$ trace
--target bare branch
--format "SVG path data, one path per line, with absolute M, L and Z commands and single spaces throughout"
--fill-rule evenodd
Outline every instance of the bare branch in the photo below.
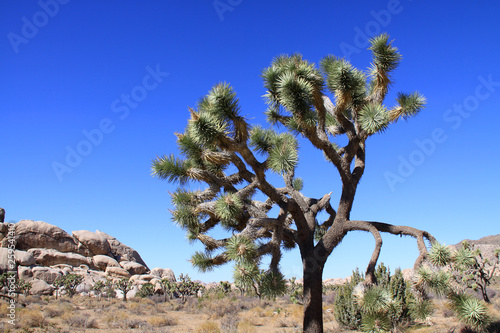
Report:
M 431 235 L 428 232 L 406 226 L 398 226 L 385 223 L 378 222 L 360 221 L 347 221 L 344 227 L 346 231 L 361 230 L 366 230 L 366 223 L 370 224 L 374 227 L 380 232 L 384 232 L 396 235 L 402 235 L 416 237 L 418 249 L 420 254 L 416 260 L 414 266 L 415 269 L 420 266 L 427 255 L 428 251 L 425 243 L 424 238 L 428 240 L 432 244 L 436 243 L 436 239 Z

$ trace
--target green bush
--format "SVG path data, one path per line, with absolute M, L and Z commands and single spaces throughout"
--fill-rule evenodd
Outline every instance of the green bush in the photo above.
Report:
M 340 325 L 353 330 L 359 329 L 361 322 L 361 311 L 353 295 L 353 290 L 363 279 L 358 269 L 352 273 L 353 274 L 350 281 L 342 285 L 337 287 L 337 293 L 334 304 L 335 308 L 334 314 L 337 321 Z
M 148 282 L 142 285 L 140 290 L 137 292 L 136 296 L 141 298 L 145 298 L 154 295 L 154 291 L 155 289 L 154 285 Z

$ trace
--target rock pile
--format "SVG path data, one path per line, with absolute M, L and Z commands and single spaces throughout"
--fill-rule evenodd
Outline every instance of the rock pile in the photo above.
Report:
M 84 282 L 78 287 L 77 292 L 88 293 L 96 282 L 112 279 L 130 278 L 135 286 L 130 297 L 146 282 L 152 283 L 159 286 L 159 281 L 165 277 L 175 282 L 175 276 L 172 270 L 168 269 L 156 268 L 150 270 L 137 251 L 125 245 L 112 236 L 100 231 L 93 232 L 84 230 L 74 231 L 70 234 L 58 227 L 42 221 L 22 220 L 9 229 L 10 224 L 0 222 L 0 273 L 10 271 L 12 262 L 9 261 L 9 239 L 12 245 L 12 235 L 15 240 L 14 258 L 19 278 L 32 283 L 31 293 L 41 295 L 53 294 L 54 289 L 52 285 L 57 278 L 70 273 L 84 276 Z

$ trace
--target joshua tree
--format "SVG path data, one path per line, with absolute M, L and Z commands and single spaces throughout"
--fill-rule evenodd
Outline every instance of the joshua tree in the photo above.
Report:
M 176 282 L 171 281 L 169 278 L 162 278 L 164 279 L 160 280 L 160 285 L 164 294 L 164 299 L 165 303 L 167 301 L 167 297 L 170 298 L 172 298 L 174 294 L 177 289 L 177 285 Z
M 76 292 L 76 288 L 84 281 L 84 277 L 80 275 L 76 274 L 68 274 L 56 279 L 53 284 L 53 285 L 56 289 L 56 300 L 58 295 L 59 291 L 63 286 L 65 290 L 66 290 L 70 298 L 72 298 Z
M 99 302 L 101 299 L 102 293 L 106 286 L 104 281 L 100 280 L 98 282 L 97 280 L 93 286 L 92 286 L 91 290 L 93 290 L 97 296 Z
M 271 255 L 267 277 L 278 284 L 281 248 L 290 249 L 298 245 L 302 259 L 304 284 L 304 317 L 303 328 L 305 332 L 323 332 L 322 303 L 322 273 L 327 258 L 349 232 L 358 230 L 370 232 L 375 239 L 375 247 L 366 271 L 367 281 L 375 282 L 374 271 L 382 244 L 381 231 L 396 235 L 407 235 L 416 238 L 420 254 L 415 263 L 417 267 L 426 256 L 427 250 L 424 238 L 432 242 L 436 241 L 429 233 L 406 226 L 398 226 L 385 223 L 349 219 L 358 185 L 365 169 L 366 140 L 374 134 L 382 132 L 395 122 L 415 116 L 425 105 L 425 98 L 418 93 L 398 93 L 395 106 L 387 108 L 383 103 L 391 83 L 391 75 L 401 61 L 400 53 L 385 34 L 371 39 L 372 63 L 367 73 L 357 69 L 344 59 L 328 56 L 323 59 L 320 67 L 303 59 L 299 54 L 279 56 L 262 72 L 268 105 L 267 118 L 270 125 L 282 125 L 286 131 L 282 132 L 250 125 L 240 113 L 240 106 L 235 93 L 228 84 L 216 84 L 200 102 L 196 109 L 190 109 L 191 115 L 184 133 L 177 133 L 177 142 L 182 158 L 173 155 L 158 157 L 152 161 L 153 175 L 181 186 L 171 196 L 175 208 L 172 212 L 173 220 L 186 230 L 190 241 L 200 240 L 207 250 L 193 255 L 192 263 L 204 272 L 230 261 L 241 263 L 246 260 L 257 263 L 263 255 Z M 319 150 L 338 173 L 342 184 L 339 203 L 335 209 L 331 202 L 331 192 L 312 198 L 301 192 L 303 181 L 295 176 L 299 158 L 297 136 L 303 137 Z M 218 224 L 226 229 L 231 237 L 216 240 L 207 233 Z M 283 177 L 284 184 L 274 182 L 271 171 Z M 198 183 L 195 188 L 187 186 L 190 182 Z M 199 183 L 206 184 L 206 189 L 199 189 Z M 324 221 L 317 220 L 326 214 Z M 321 179 L 323 183 L 331 180 Z
M 423 296 L 429 290 L 446 296 L 450 302 L 450 307 L 455 313 L 460 321 L 467 327 L 475 331 L 483 331 L 490 323 L 491 318 L 485 303 L 467 292 L 467 289 L 474 289 L 474 283 L 485 283 L 477 270 L 480 270 L 481 266 L 478 262 L 478 257 L 480 253 L 473 250 L 468 243 L 462 243 L 462 247 L 453 253 L 449 248 L 436 242 L 431 249 L 427 261 L 417 271 L 414 277 L 414 286 Z M 483 298 L 486 293 L 486 288 L 484 287 Z M 487 295 L 485 301 L 488 300 Z
M 116 288 L 122 292 L 123 294 L 123 301 L 126 302 L 127 302 L 127 292 L 131 290 L 132 288 L 132 280 L 131 282 L 129 278 L 122 278 L 116 282 Z

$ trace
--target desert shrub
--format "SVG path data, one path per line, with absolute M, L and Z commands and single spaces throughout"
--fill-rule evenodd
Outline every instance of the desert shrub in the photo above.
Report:
M 43 327 L 47 325 L 48 324 L 45 318 L 42 314 L 40 310 L 41 309 L 35 308 L 37 309 L 24 309 L 19 313 L 19 317 L 21 326 L 26 328 L 33 327 Z
M 32 304 L 47 305 L 49 302 L 49 298 L 47 297 L 42 298 L 41 296 L 37 295 L 31 295 L 26 297 L 25 296 L 24 302 L 26 302 L 28 304 Z
M 233 333 L 237 332 L 238 328 L 239 318 L 237 315 L 231 314 L 233 315 L 228 315 L 221 319 L 221 333 Z
M 152 301 L 156 304 L 163 303 L 165 302 L 164 296 L 162 295 L 157 294 L 153 294 L 153 295 L 148 297 L 148 299 Z
M 351 329 L 358 329 L 361 324 L 361 311 L 353 296 L 353 291 L 357 284 L 363 280 L 359 270 L 354 271 L 350 281 L 337 287 L 334 305 L 335 305 L 335 317 L 338 323 L 342 326 Z
M 207 321 L 200 325 L 195 331 L 197 333 L 220 333 L 220 329 L 216 322 L 211 321 Z
M 237 303 L 240 310 L 249 310 L 259 306 L 260 302 L 259 299 L 258 299 L 254 297 L 242 296 L 238 296 L 237 299 L 238 303 Z
M 199 307 L 202 313 L 209 314 L 210 318 L 217 319 L 222 318 L 227 315 L 235 315 L 239 312 L 238 303 L 222 299 L 216 299 L 214 300 L 207 300 L 200 302 Z
M 254 333 L 257 331 L 255 326 L 247 320 L 243 320 L 239 322 L 238 327 L 238 333 Z
M 147 327 L 148 325 L 149 324 L 145 321 L 140 319 L 132 318 L 134 319 L 129 319 L 124 322 L 121 326 L 121 328 L 126 329 L 134 329 L 138 328 Z
M 125 312 L 114 310 L 109 313 L 109 314 L 105 316 L 103 320 L 109 328 L 121 328 L 121 325 L 129 319 L 129 317 Z
M 66 318 L 65 318 L 64 322 L 70 326 L 68 327 L 77 328 L 98 328 L 98 324 L 96 320 L 88 315 L 89 314 L 82 314 L 84 315 L 76 314 L 78 315 L 73 315 Z
M 134 302 L 129 302 L 128 306 L 126 308 L 132 313 L 138 315 L 143 315 L 144 313 L 144 306 L 138 303 Z
M 44 310 L 44 314 L 47 318 L 51 318 L 60 317 L 64 312 L 62 308 L 52 306 L 50 307 L 46 307 Z
M 147 319 L 148 323 L 152 326 L 155 327 L 159 327 L 172 326 L 177 325 L 177 320 L 173 318 L 171 318 L 164 316 L 152 316 Z

